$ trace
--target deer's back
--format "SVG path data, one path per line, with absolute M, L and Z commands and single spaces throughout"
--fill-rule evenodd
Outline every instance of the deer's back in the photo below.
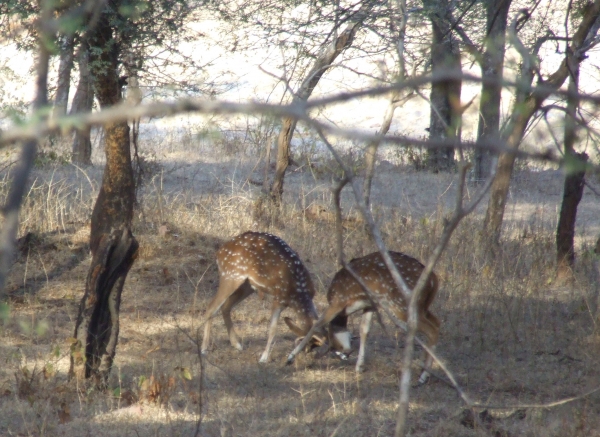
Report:
M 370 290 L 382 298 L 392 300 L 400 306 L 405 306 L 404 299 L 395 284 L 391 274 L 387 268 L 380 253 L 375 252 L 363 257 L 354 259 L 349 264 L 350 268 L 363 280 Z M 346 269 L 341 269 L 335 276 L 329 289 L 327 298 L 330 303 L 346 299 L 352 300 L 369 299 L 361 286 Z M 424 267 L 419 261 L 412 257 L 402 253 L 389 251 L 389 253 L 400 274 L 410 289 L 414 288 Z M 426 311 L 433 301 L 437 292 L 438 282 L 436 275 L 432 273 L 425 288 L 421 294 L 419 301 L 419 306 Z

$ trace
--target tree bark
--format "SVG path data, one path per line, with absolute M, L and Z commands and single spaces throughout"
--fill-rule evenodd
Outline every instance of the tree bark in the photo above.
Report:
M 432 27 L 431 62 L 432 73 L 454 71 L 459 77 L 461 72 L 460 55 L 458 43 L 454 38 L 448 19 L 450 5 L 448 0 L 439 1 L 435 0 L 425 0 L 424 4 L 427 8 Z M 429 131 L 430 139 L 451 138 L 456 137 L 462 113 L 460 105 L 461 79 L 435 83 L 431 85 L 430 102 L 430 124 Z M 454 150 L 451 146 L 447 148 L 429 149 L 427 153 L 427 165 L 429 169 L 435 172 L 451 170 L 454 166 Z
M 501 134 L 501 138 L 510 149 L 518 149 L 531 116 L 538 110 L 549 95 L 560 88 L 569 75 L 569 65 L 573 62 L 579 63 L 585 58 L 585 51 L 581 49 L 587 46 L 586 42 L 596 35 L 598 29 L 595 24 L 600 12 L 600 0 L 595 0 L 593 4 L 587 6 L 583 18 L 571 40 L 566 57 L 556 71 L 550 75 L 544 83 L 544 90 L 538 90 L 534 93 L 517 89 L 517 94 L 509 122 Z M 495 177 L 490 190 L 490 196 L 482 233 L 495 245 L 499 242 L 509 186 L 515 159 L 515 155 L 511 153 L 504 153 L 499 156 Z M 529 62 L 525 59 L 517 82 L 526 86 L 532 83 L 533 77 L 533 66 L 528 66 Z M 531 58 L 533 54 L 527 54 L 524 58 Z
M 76 342 L 71 347 L 71 374 L 81 380 L 92 377 L 97 386 L 105 386 L 115 356 L 119 330 L 119 313 L 122 289 L 129 270 L 134 262 L 138 247 L 138 243 L 131 233 L 130 229 L 126 227 L 122 230 L 116 229 L 112 233 L 103 235 L 97 245 L 88 274 L 84 296 L 81 301 L 76 324 L 75 336 Z
M 136 257 L 138 244 L 131 232 L 135 191 L 131 160 L 129 128 L 127 122 L 115 122 L 105 125 L 106 165 L 99 194 L 92 213 L 90 244 L 93 257 L 75 329 L 76 343 L 72 346 L 71 374 L 83 378 L 93 378 L 98 386 L 106 386 L 118 340 L 119 324 L 119 309 L 122 289 L 128 272 Z M 112 21 L 108 11 L 102 14 L 90 39 L 90 67 L 97 96 L 102 109 L 121 102 L 121 86 L 118 73 L 119 47 L 113 36 Z
M 355 20 L 347 26 L 345 30 L 334 39 L 317 58 L 312 67 L 299 88 L 294 97 L 292 103 L 307 101 L 324 73 L 328 69 L 339 54 L 351 45 L 367 10 L 365 6 L 357 12 Z M 280 204 L 283 191 L 285 173 L 289 164 L 291 142 L 297 122 L 296 118 L 285 118 L 282 123 L 282 127 L 280 131 L 277 143 L 277 152 L 275 174 L 270 191 L 270 197 L 276 205 Z
M 564 183 L 563 198 L 560 212 L 556 238 L 557 252 L 557 278 L 562 280 L 571 278 L 575 261 L 574 239 L 577 209 L 582 197 L 585 185 L 585 169 L 583 163 L 587 162 L 588 156 L 584 153 L 573 153 L 571 156 L 573 160 L 579 160 L 579 169 L 566 175 Z
M 57 85 L 54 98 L 52 114 L 53 119 L 66 115 L 70 88 L 71 74 L 73 67 L 74 35 L 63 35 L 59 37 L 58 43 L 60 47 L 59 62 L 57 77 Z M 68 141 L 66 136 L 61 133 L 54 133 L 48 136 L 46 143 L 49 146 Z
M 53 117 L 57 118 L 66 114 L 69 94 L 70 89 L 71 73 L 73 66 L 74 40 L 73 34 L 68 36 L 62 36 L 60 43 L 60 58 L 59 62 L 57 86 L 54 102 Z
M 94 94 L 89 67 L 89 46 L 83 42 L 79 50 L 79 57 L 78 61 L 79 69 L 79 82 L 74 96 L 70 114 L 84 113 L 91 112 L 93 104 Z M 91 140 L 91 127 L 87 126 L 86 127 L 75 130 L 73 138 L 72 151 L 72 162 L 84 165 L 91 165 L 91 153 L 92 149 Z
M 10 184 L 2 206 L 2 212 L 3 220 L 0 229 L 0 309 L 7 309 L 6 303 L 8 296 L 5 287 L 9 272 L 13 264 L 15 243 L 20 222 L 19 217 L 20 207 L 28 185 L 27 180 L 33 166 L 38 144 L 37 138 L 23 142 L 17 164 L 11 171 Z M 54 36 L 46 26 L 39 26 L 37 36 L 38 53 L 36 63 L 35 96 L 32 108 L 39 116 L 41 122 L 47 118 L 43 110 L 48 104 L 48 76 L 50 55 L 47 42 L 53 41 Z M 39 23 L 49 22 L 54 13 L 54 5 L 49 2 L 42 2 L 40 14 Z
M 486 0 L 486 35 L 484 43 L 484 50 L 480 58 L 480 64 L 482 77 L 491 80 L 482 82 L 477 138 L 477 142 L 484 144 L 488 140 L 499 140 L 500 111 L 502 88 L 503 68 L 505 49 L 505 37 L 507 25 L 508 13 L 512 0 Z M 477 148 L 475 152 L 474 173 L 474 180 L 479 181 L 486 180 L 491 175 L 492 167 L 492 154 L 483 148 Z
M 579 63 L 570 61 L 569 68 L 570 72 L 569 95 L 565 117 L 564 132 L 564 146 L 565 158 L 569 160 L 566 164 L 566 170 L 563 193 L 563 197 L 556 234 L 557 256 L 557 279 L 564 281 L 573 279 L 573 270 L 575 262 L 575 256 L 574 241 L 577 209 L 582 197 L 585 184 L 585 164 L 588 158 L 587 153 L 575 153 L 575 144 L 577 140 L 577 121 L 576 117 L 579 107 L 579 100 L 577 96 L 579 89 Z
M 138 106 L 142 100 L 142 93 L 139 84 L 139 67 L 134 53 L 127 54 L 127 61 L 124 66 L 126 74 L 127 89 L 126 98 L 127 104 L 131 106 Z M 139 149 L 138 145 L 140 118 L 136 118 L 132 120 L 131 133 L 131 144 L 133 147 L 133 163 L 135 187 L 137 192 L 141 186 L 143 179 L 145 170 L 142 165 L 139 155 Z

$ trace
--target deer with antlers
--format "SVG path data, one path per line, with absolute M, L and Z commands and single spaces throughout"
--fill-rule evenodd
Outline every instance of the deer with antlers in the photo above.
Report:
M 311 339 L 311 335 L 322 327 L 328 325 L 329 348 L 347 355 L 351 350 L 351 336 L 347 326 L 348 316 L 361 310 L 363 314 L 360 326 L 360 343 L 355 372 L 362 372 L 364 368 L 366 342 L 374 311 L 384 305 L 402 322 L 406 322 L 408 314 L 407 303 L 395 283 L 379 251 L 353 260 L 347 265 L 352 271 L 344 268 L 337 272 L 332 281 L 327 294 L 328 306 L 324 314 L 288 357 L 287 363 L 291 364 L 299 351 L 306 346 Z M 438 340 L 440 320 L 428 310 L 436 295 L 438 288 L 438 278 L 432 273 L 419 297 L 418 304 L 418 330 L 425 335 L 429 348 L 433 349 Z M 390 251 L 389 254 L 395 266 L 409 288 L 413 290 L 424 268 L 419 261 L 405 254 Z M 431 366 L 432 357 L 426 353 L 425 368 L 419 379 L 419 383 L 425 383 L 430 375 L 427 371 Z M 302 330 L 290 320 L 286 318 L 286 322 L 292 331 L 301 336 Z M 365 287 L 371 292 L 366 292 Z
M 273 297 L 272 311 L 268 334 L 267 345 L 259 360 L 262 364 L 268 361 L 279 318 L 282 311 L 288 307 L 294 311 L 299 321 L 299 326 L 294 325 L 295 332 L 299 332 L 304 337 L 318 317 L 313 301 L 315 291 L 310 275 L 297 254 L 281 238 L 267 233 L 253 232 L 246 232 L 231 239 L 218 250 L 216 255 L 219 274 L 219 284 L 218 291 L 206 310 L 204 335 L 201 350 L 205 354 L 210 346 L 211 321 L 220 308 L 227 329 L 230 342 L 235 349 L 242 350 L 242 344 L 233 326 L 231 315 L 232 309 L 254 292 L 264 293 Z

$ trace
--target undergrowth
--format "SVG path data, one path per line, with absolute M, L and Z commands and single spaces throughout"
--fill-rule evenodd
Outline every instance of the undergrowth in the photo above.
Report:
M 292 346 L 291 338 L 280 325 L 273 362 L 260 367 L 254 356 L 265 345 L 269 303 L 255 299 L 241 304 L 234 317 L 249 349 L 241 352 L 231 350 L 220 322 L 216 323 L 217 349 L 208 357 L 202 374 L 197 349 L 199 319 L 218 282 L 213 254 L 224 240 L 249 229 L 276 233 L 300 254 L 317 284 L 316 302 L 320 312 L 326 307 L 325 289 L 336 271 L 335 225 L 330 214 L 309 214 L 307 205 L 318 204 L 327 211 L 330 197 L 305 190 L 302 198 L 285 197 L 283 207 L 264 210 L 258 219 L 254 209 L 259 190 L 238 179 L 216 184 L 212 190 L 191 190 L 177 184 L 164 169 L 157 168 L 140 189 L 133 230 L 140 242 L 140 254 L 127 280 L 123 298 L 120 344 L 108 392 L 100 392 L 68 382 L 69 342 L 89 263 L 87 251 L 88 221 L 100 181 L 99 169 L 79 170 L 68 165 L 36 171 L 23 204 L 19 237 L 30 235 L 17 254 L 9 285 L 14 297 L 0 329 L 3 340 L 0 350 L 4 365 L 0 373 L 0 434 L 44 435 L 100 433 L 104 435 L 191 433 L 200 417 L 207 435 L 302 435 L 332 435 L 337 429 L 360 435 L 391 434 L 397 402 L 398 362 L 402 336 L 374 328 L 368 354 L 366 375 L 356 378 L 351 364 L 346 366 L 329 357 L 317 362 L 303 357 L 293 370 L 279 363 Z M 442 285 L 432 310 L 442 319 L 439 353 L 474 398 L 495 403 L 541 402 L 582 392 L 599 377 L 595 329 L 598 292 L 597 265 L 587 239 L 580 239 L 573 284 L 557 284 L 554 277 L 554 218 L 535 215 L 526 223 L 515 222 L 505 228 L 503 241 L 492 260 L 487 257 L 487 242 L 480 237 L 481 216 L 470 216 L 461 223 L 436 269 Z M 426 261 L 438 240 L 448 211 L 441 205 L 428 216 L 416 216 L 393 206 L 374 205 L 375 215 L 388 247 Z M 440 382 L 415 390 L 411 420 L 412 435 L 486 435 L 482 429 L 473 429 L 456 419 L 457 400 L 452 390 Z M 597 404 L 582 403 L 496 423 L 503 435 L 569 435 L 575 428 L 591 430 L 598 424 Z M 344 248 L 348 260 L 376 250 L 348 196 L 344 202 Z M 0 183 L 0 197 L 6 197 L 6 177 Z M 580 418 L 576 424 L 563 421 L 574 413 Z

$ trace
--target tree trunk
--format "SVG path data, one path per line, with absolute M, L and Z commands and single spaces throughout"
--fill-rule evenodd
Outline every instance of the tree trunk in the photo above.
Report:
M 600 314 L 598 310 L 600 307 L 600 235 L 599 235 L 594 248 L 594 254 L 592 257 L 592 265 L 593 271 L 592 273 L 595 280 L 593 282 L 595 285 L 595 298 L 592 303 L 595 303 L 595 307 L 592 312 L 595 316 L 596 320 L 596 332 L 600 324 Z
M 488 140 L 499 140 L 500 110 L 502 89 L 503 67 L 505 48 L 505 37 L 508 13 L 512 0 L 486 0 L 487 30 L 480 64 L 482 77 L 491 80 L 482 83 L 477 138 L 477 142 L 484 144 Z M 492 167 L 492 154 L 483 148 L 476 148 L 475 153 L 474 178 L 477 182 L 485 180 L 491 175 Z
M 552 91 L 559 89 L 569 75 L 568 65 L 572 62 L 580 63 L 586 55 L 580 49 L 587 45 L 587 41 L 594 37 L 598 30 L 595 24 L 600 12 L 600 0 L 596 0 L 593 4 L 588 6 L 581 22 L 571 40 L 566 57 L 556 71 L 550 75 L 544 83 L 545 88 L 538 91 L 534 94 L 518 89 L 510 120 L 506 127 L 501 134 L 501 138 L 510 149 L 518 149 L 531 116 L 540 108 L 542 104 Z M 495 246 L 499 241 L 505 206 L 515 159 L 515 154 L 504 153 L 499 156 L 496 174 L 490 190 L 490 197 L 483 228 L 483 233 Z M 533 69 L 527 67 L 528 62 L 523 62 L 522 70 L 516 83 L 531 84 L 533 77 Z M 538 55 L 534 51 L 533 55 Z
M 584 153 L 570 155 L 573 160 L 577 159 L 580 163 L 577 170 L 568 174 L 565 176 L 563 196 L 556 236 L 557 254 L 557 278 L 563 280 L 571 278 L 575 261 L 574 239 L 577 210 L 580 201 L 581 201 L 585 185 L 585 167 L 581 163 L 587 162 L 588 156 Z
M 574 242 L 577 208 L 582 197 L 585 184 L 585 163 L 589 157 L 584 153 L 575 153 L 574 147 L 577 140 L 577 122 L 576 117 L 579 107 L 579 99 L 576 97 L 579 91 L 579 63 L 570 61 L 569 68 L 570 72 L 569 93 L 564 129 L 564 147 L 566 162 L 566 172 L 564 184 L 563 197 L 559 218 L 556 237 L 557 253 L 557 279 L 564 281 L 573 279 L 573 270 L 575 262 L 575 255 Z
M 363 6 L 356 14 L 355 21 L 348 25 L 345 30 L 334 39 L 317 58 L 309 72 L 299 88 L 294 98 L 292 103 L 307 101 L 322 76 L 341 52 L 351 46 L 355 35 L 367 11 L 368 6 Z M 277 144 L 277 153 L 275 175 L 270 191 L 271 198 L 275 204 L 280 204 L 283 192 L 283 188 L 285 173 L 289 164 L 291 142 L 297 122 L 295 118 L 285 118 L 283 121 Z
M 461 72 L 460 55 L 458 43 L 454 38 L 447 17 L 450 6 L 447 0 L 440 1 L 424 0 L 432 25 L 431 63 L 432 74 L 451 71 L 459 76 Z M 456 137 L 461 117 L 460 97 L 461 89 L 461 79 L 434 83 L 431 86 L 430 101 L 430 124 L 429 131 L 430 139 L 451 138 Z M 429 169 L 435 172 L 451 170 L 454 166 L 454 151 L 452 147 L 445 148 L 429 149 L 427 153 L 427 165 Z
M 291 142 L 297 122 L 297 120 L 292 118 L 284 118 L 277 142 L 277 154 L 275 164 L 276 165 L 274 179 L 270 191 L 271 197 L 275 204 L 280 204 L 283 192 L 283 188 L 285 173 L 289 164 L 290 156 L 290 150 Z
M 119 313 L 122 289 L 128 272 L 134 261 L 138 249 L 138 245 L 129 228 L 125 227 L 121 230 L 117 229 L 109 234 L 104 234 L 96 247 L 88 274 L 84 296 L 81 301 L 76 324 L 75 337 L 76 343 L 71 346 L 71 374 L 81 380 L 92 377 L 96 385 L 101 387 L 106 385 L 116 351 L 119 329 Z
M 139 67 L 134 54 L 130 53 L 127 57 L 127 61 L 124 66 L 127 75 L 126 78 L 127 86 L 126 101 L 129 106 L 138 106 L 142 100 L 142 93 L 139 84 Z M 131 144 L 133 147 L 133 157 L 134 161 L 133 166 L 136 191 L 140 189 L 144 176 L 145 170 L 139 157 L 139 149 L 138 145 L 140 118 L 132 119 L 131 134 Z
M 131 225 L 135 192 L 130 150 L 129 128 L 127 122 L 114 122 L 105 125 L 106 165 L 99 194 L 92 213 L 90 244 L 93 257 L 75 329 L 76 343 L 72 346 L 71 374 L 81 378 L 93 378 L 97 385 L 105 387 L 116 350 L 119 328 L 119 309 L 122 289 L 128 272 L 136 257 L 138 244 L 131 232 Z M 90 64 L 95 90 L 102 108 L 114 105 L 121 101 L 121 87 L 118 74 L 118 64 L 119 46 L 114 43 L 111 20 L 107 13 L 103 13 L 91 38 Z
M 84 113 L 91 112 L 93 104 L 94 95 L 89 67 L 89 48 L 87 44 L 83 44 L 79 50 L 79 57 L 78 61 L 79 69 L 79 82 L 74 96 L 70 114 Z M 91 127 L 87 126 L 80 129 L 76 129 L 74 133 L 72 148 L 72 162 L 84 165 L 91 165 Z
M 73 67 L 74 35 L 62 35 L 58 41 L 60 48 L 59 63 L 57 75 L 57 87 L 55 93 L 52 114 L 53 119 L 66 115 L 70 88 L 71 74 Z M 50 146 L 67 141 L 67 137 L 62 135 L 62 133 L 53 133 L 48 136 L 46 144 Z
M 515 154 L 502 153 L 499 157 L 495 177 L 490 189 L 490 197 L 484 221 L 484 232 L 495 244 L 499 241 L 502 222 L 515 159 Z M 507 131 L 510 134 L 506 142 L 507 147 L 517 149 L 523 136 L 529 120 L 538 106 L 534 98 L 530 97 L 521 104 L 521 111 L 513 114 L 513 118 L 509 124 Z
M 8 296 L 5 287 L 9 272 L 13 264 L 15 243 L 20 222 L 19 217 L 20 207 L 28 185 L 28 177 L 34 164 L 38 143 L 36 139 L 23 141 L 16 166 L 11 169 L 10 184 L 4 198 L 4 202 L 1 207 L 3 219 L 0 229 L 0 310 L 8 310 L 7 302 Z M 50 55 L 48 47 L 48 43 L 53 40 L 54 36 L 46 26 L 39 26 L 37 35 L 38 43 L 38 53 L 36 63 L 35 96 L 32 107 L 34 113 L 39 113 L 39 122 L 43 122 L 47 118 L 43 110 L 48 104 L 48 75 Z M 54 13 L 53 5 L 49 2 L 42 2 L 39 23 L 49 22 Z
M 71 74 L 73 66 L 74 38 L 72 34 L 69 36 L 62 36 L 60 44 L 60 58 L 59 62 L 57 86 L 54 102 L 53 115 L 55 118 L 65 115 L 67 111 L 67 107 L 70 88 Z

